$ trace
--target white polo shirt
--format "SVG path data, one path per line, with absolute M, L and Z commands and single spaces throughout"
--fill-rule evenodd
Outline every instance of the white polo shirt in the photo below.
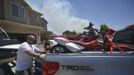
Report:
M 29 50 L 33 50 L 35 52 L 39 50 L 35 45 L 31 45 L 31 46 L 26 42 L 25 42 L 21 44 L 17 52 L 17 56 L 16 65 L 16 70 L 19 71 L 25 70 L 32 67 L 32 64 L 33 60 L 32 56 L 28 55 L 25 51 Z

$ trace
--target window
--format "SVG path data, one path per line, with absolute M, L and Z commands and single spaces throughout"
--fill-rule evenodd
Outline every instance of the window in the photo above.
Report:
M 130 44 L 134 44 L 134 38 L 133 40 L 134 36 L 134 29 L 128 29 L 130 30 L 125 30 L 117 32 L 114 37 L 113 41 L 115 42 L 122 43 Z
M 20 18 L 22 18 L 23 20 L 24 16 L 24 8 L 21 7 L 14 4 L 12 4 L 12 16 Z
M 42 27 L 45 29 L 47 29 L 47 25 L 44 25 L 44 23 L 42 23 Z
M 35 14 L 34 19 L 37 21 L 39 21 L 39 15 Z

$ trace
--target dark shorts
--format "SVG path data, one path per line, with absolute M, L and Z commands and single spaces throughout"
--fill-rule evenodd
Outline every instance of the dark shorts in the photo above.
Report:
M 15 75 L 32 75 L 31 70 L 31 68 L 21 71 L 16 71 Z

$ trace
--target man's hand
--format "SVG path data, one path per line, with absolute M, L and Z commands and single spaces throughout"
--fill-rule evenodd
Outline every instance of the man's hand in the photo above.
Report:
M 40 54 L 39 57 L 41 60 L 46 60 L 44 59 L 46 55 L 46 54 Z

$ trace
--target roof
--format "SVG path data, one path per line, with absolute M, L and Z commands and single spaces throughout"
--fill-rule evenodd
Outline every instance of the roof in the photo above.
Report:
M 27 8 L 29 8 L 33 11 L 41 15 L 43 15 L 43 14 L 33 9 L 32 8 L 26 1 L 27 0 L 23 0 L 25 5 L 29 7 Z
M 48 23 L 46 19 L 42 17 L 41 16 L 41 20 L 47 23 Z

